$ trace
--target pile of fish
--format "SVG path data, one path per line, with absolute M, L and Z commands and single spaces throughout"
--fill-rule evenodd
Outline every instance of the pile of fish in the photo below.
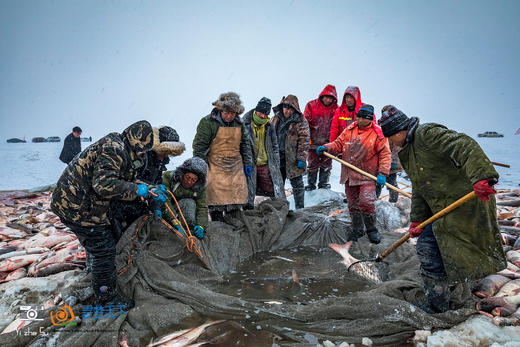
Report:
M 501 326 L 511 325 L 520 326 L 520 190 L 507 191 L 503 190 L 496 195 L 497 201 L 497 216 L 507 260 L 507 268 L 493 275 L 488 276 L 480 281 L 474 289 L 473 294 L 482 299 L 477 304 L 477 308 L 482 314 L 491 318 L 496 325 Z
M 50 192 L 37 193 L 17 192 L 0 192 L 0 283 L 16 280 L 27 276 L 36 277 L 43 277 L 63 271 L 79 268 L 84 268 L 86 255 L 77 238 L 66 226 L 62 224 L 57 216 L 50 211 Z

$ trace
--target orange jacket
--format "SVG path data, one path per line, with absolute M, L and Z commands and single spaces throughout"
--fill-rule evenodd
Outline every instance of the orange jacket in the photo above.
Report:
M 331 154 L 336 155 L 342 152 L 342 158 L 349 163 L 375 176 L 380 173 L 386 176 L 389 174 L 391 163 L 391 154 L 388 139 L 383 136 L 381 129 L 374 121 L 371 126 L 359 129 L 356 121 L 345 129 L 336 140 L 324 145 Z M 340 184 L 349 181 L 350 186 L 360 185 L 375 181 L 345 166 L 342 167 Z

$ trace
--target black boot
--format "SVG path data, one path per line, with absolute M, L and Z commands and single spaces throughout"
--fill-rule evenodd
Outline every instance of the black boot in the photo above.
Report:
M 321 189 L 330 189 L 331 187 L 332 186 L 328 183 L 329 181 L 331 171 L 328 169 L 320 169 L 319 174 L 319 179 L 318 188 Z
M 303 188 L 293 188 L 293 193 L 295 204 L 295 208 L 298 209 L 304 208 L 305 189 Z
M 210 211 L 211 222 L 212 221 L 217 221 L 224 222 L 224 218 L 223 211 Z
M 316 172 L 308 172 L 307 175 L 308 184 L 305 188 L 305 191 L 311 191 L 316 189 L 316 182 L 318 175 L 318 171 L 314 171 Z
M 424 289 L 426 297 L 426 302 L 416 305 L 424 311 L 431 314 L 437 313 L 441 313 L 445 312 L 449 310 L 450 294 L 449 286 L 446 279 L 434 279 L 426 276 L 422 276 L 424 284 Z
M 363 214 L 362 216 L 366 229 L 367 235 L 371 243 L 378 244 L 379 244 L 381 240 L 380 235 L 376 227 L 376 215 L 374 214 Z
M 362 216 L 359 214 L 351 214 L 351 222 L 352 230 L 348 236 L 346 241 L 358 241 L 358 239 L 364 236 L 364 228 Z
M 118 292 L 116 288 L 116 278 L 115 274 L 109 279 L 95 279 L 94 277 L 92 281 L 95 299 L 94 305 L 96 306 L 119 305 L 128 310 L 134 307 L 135 304 L 133 299 L 127 298 Z

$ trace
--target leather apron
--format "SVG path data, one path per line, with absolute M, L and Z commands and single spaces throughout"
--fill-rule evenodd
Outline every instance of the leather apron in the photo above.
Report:
M 246 179 L 243 169 L 242 157 L 240 151 L 240 146 L 242 134 L 240 127 L 225 127 L 221 126 L 218 130 L 215 138 L 209 148 L 208 157 L 208 169 L 206 193 L 206 202 L 208 206 L 239 204 L 246 204 L 248 196 L 248 191 Z

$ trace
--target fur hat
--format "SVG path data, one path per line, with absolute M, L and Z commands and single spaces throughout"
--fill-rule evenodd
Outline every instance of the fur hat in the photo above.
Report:
M 156 153 L 160 155 L 171 156 L 178 156 L 182 154 L 185 150 L 185 144 L 181 142 L 177 141 L 160 141 L 161 137 L 161 130 L 164 128 L 174 129 L 167 127 L 160 128 L 162 129 L 153 128 L 154 138 L 154 144 L 152 150 Z M 169 139 L 171 138 L 166 138 Z
M 227 92 L 229 93 L 224 93 L 220 95 L 218 100 L 212 103 L 216 108 L 218 110 L 222 112 L 232 112 L 238 115 L 244 112 L 244 108 L 238 94 L 233 92 Z

